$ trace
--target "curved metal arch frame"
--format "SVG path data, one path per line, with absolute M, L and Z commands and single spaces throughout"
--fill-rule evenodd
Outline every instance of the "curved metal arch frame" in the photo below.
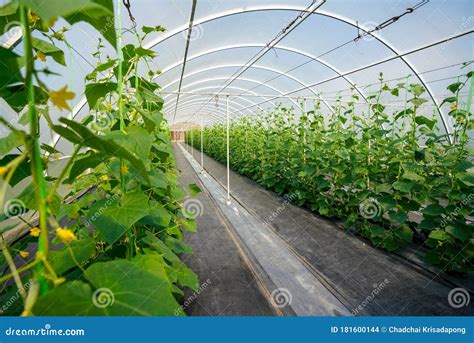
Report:
M 324 104 L 330 111 L 334 113 L 334 109 L 329 105 L 325 99 L 320 96 L 320 95 L 307 85 L 298 78 L 288 74 L 286 74 L 276 69 L 257 65 L 253 65 L 249 67 L 252 69 L 258 69 L 272 72 L 285 77 L 289 79 L 294 81 L 300 85 L 304 87 L 308 87 L 308 88 L 315 96 L 319 97 Z M 203 72 L 211 71 L 216 69 L 227 68 L 244 67 L 244 65 L 239 64 L 235 65 L 222 65 L 206 68 L 202 68 L 192 73 L 185 75 L 183 79 L 190 77 Z M 162 90 L 179 81 L 179 79 L 176 79 L 161 88 Z
M 253 83 L 257 84 L 260 87 L 266 87 L 281 95 L 285 93 L 280 90 L 272 86 L 267 85 L 264 83 L 260 81 L 247 78 L 240 78 L 237 80 L 241 81 Z M 190 87 L 195 85 L 200 84 L 207 82 L 217 81 L 222 80 L 226 80 L 229 78 L 225 77 L 217 77 L 215 78 L 210 78 L 201 80 L 187 85 L 182 87 L 182 89 Z M 292 102 L 298 107 L 298 103 L 293 99 L 288 99 Z
M 438 114 L 451 142 L 451 133 L 447 124 L 446 120 L 439 109 L 439 105 L 435 98 L 431 89 L 419 74 L 414 66 L 402 56 L 400 54 L 393 46 L 384 39 L 370 33 L 368 29 L 362 26 L 346 17 L 319 9 L 312 13 L 314 15 L 319 15 L 333 19 L 349 25 L 369 35 L 382 44 L 397 56 L 414 74 L 426 90 L 431 99 L 436 106 Z M 260 6 L 248 7 L 242 7 L 238 9 L 223 11 L 216 15 L 208 16 L 194 22 L 192 26 L 197 26 L 211 21 L 235 15 L 254 12 L 277 10 L 305 12 L 309 12 L 305 7 L 289 5 L 285 6 L 277 6 L 273 5 L 269 6 Z M 149 49 L 184 31 L 189 27 L 186 26 L 181 26 L 163 37 L 159 37 L 144 47 Z
M 315 15 L 319 15 L 331 18 L 352 26 L 372 36 L 390 50 L 402 60 L 420 81 L 423 86 L 438 109 L 438 113 L 449 138 L 451 133 L 444 117 L 440 111 L 431 89 L 426 84 L 426 83 L 413 66 L 404 58 L 400 54 L 392 45 L 382 38 L 375 35 L 370 34 L 367 29 L 346 17 L 323 11 L 318 10 L 312 13 Z M 277 6 L 273 5 L 269 6 L 264 6 L 260 5 L 253 7 L 242 7 L 238 9 L 223 11 L 216 15 L 205 17 L 199 20 L 193 22 L 193 26 L 197 26 L 211 21 L 239 14 L 263 11 L 277 10 L 296 11 L 300 12 L 305 11 L 307 12 L 306 7 L 289 5 L 285 6 Z M 168 35 L 160 37 L 145 45 L 143 47 L 149 49 L 188 29 L 189 25 L 184 25 L 174 30 L 170 31 Z M 77 114 L 84 106 L 86 102 L 84 96 L 73 110 L 71 117 L 74 118 Z M 60 137 L 54 137 L 52 143 L 54 147 Z
M 305 52 L 301 50 L 285 46 L 275 45 L 272 49 L 278 49 L 303 56 L 319 63 L 326 67 L 343 79 L 360 94 L 362 98 L 366 101 L 367 99 L 365 95 L 361 89 L 357 85 L 344 75 L 340 70 L 329 63 L 311 54 Z M 207 50 L 201 53 L 193 55 L 187 59 L 188 62 L 195 59 L 214 53 L 224 51 L 241 48 L 262 48 L 266 46 L 265 44 L 238 44 L 234 45 L 230 45 Z M 183 62 L 179 62 L 164 68 L 160 74 L 154 77 L 157 78 L 175 68 L 183 64 Z M 313 91 L 310 87 L 307 87 L 308 90 Z M 286 75 L 283 72 L 282 75 Z M 320 99 L 323 99 L 322 95 Z
M 226 111 L 222 109 L 213 109 L 213 111 L 211 112 L 203 113 L 203 116 L 214 119 L 216 121 L 221 121 L 226 115 Z M 189 119 L 189 117 L 193 116 L 193 113 L 190 113 L 186 115 L 180 115 L 180 117 L 184 118 Z M 183 110 L 185 110 L 189 108 L 189 110 L 193 109 L 196 107 L 193 105 L 188 105 L 183 108 Z
M 263 110 L 263 109 L 259 104 L 252 101 L 248 99 L 242 97 L 239 99 L 244 100 L 256 106 L 261 110 Z M 210 89 L 215 89 L 215 87 L 211 86 L 209 87 L 203 87 L 195 90 L 193 90 L 197 92 Z M 228 88 L 232 89 L 236 89 L 240 91 L 247 91 L 244 89 L 239 87 L 233 86 Z M 255 95 L 258 95 L 258 93 L 254 92 L 249 92 Z M 200 96 L 198 95 L 189 95 L 189 97 Z M 275 106 L 275 104 L 271 101 L 270 103 Z M 249 112 L 252 112 L 250 109 Z M 264 99 L 263 96 L 262 99 Z
M 184 110 L 188 108 L 193 107 L 196 105 L 198 100 L 196 99 L 190 102 L 186 102 L 188 103 L 183 104 L 182 110 Z M 244 111 L 244 107 L 243 105 L 239 105 L 243 107 L 239 109 L 239 108 L 232 106 L 229 105 L 229 108 L 233 108 L 231 109 L 236 112 L 240 112 Z M 212 112 L 213 111 L 218 111 L 219 113 L 221 109 L 218 110 L 218 108 L 213 108 Z

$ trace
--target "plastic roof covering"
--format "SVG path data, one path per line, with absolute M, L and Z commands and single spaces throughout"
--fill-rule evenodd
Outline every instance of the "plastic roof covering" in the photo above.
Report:
M 303 98 L 315 98 L 318 94 L 323 101 L 322 111 L 328 114 L 338 95 L 348 101 L 355 86 L 360 98 L 357 106 L 362 110 L 367 107 L 363 99 L 377 89 L 379 73 L 383 73 L 389 85 L 404 81 L 425 83 L 438 104 L 447 94 L 446 86 L 456 81 L 456 77 L 462 73 L 460 63 L 473 60 L 473 44 L 474 2 L 470 0 L 432 0 L 399 20 L 370 36 L 354 41 L 358 33 L 357 25 L 363 30 L 368 30 L 418 4 L 421 0 L 316 0 L 312 8 L 319 8 L 229 85 L 222 93 L 243 94 L 229 97 L 230 116 L 254 115 L 260 111 L 279 105 L 300 108 Z M 162 94 L 165 100 L 165 113 L 170 123 L 191 122 L 208 124 L 226 119 L 226 96 L 183 94 L 188 93 L 216 93 L 284 28 L 314 1 L 306 0 L 198 0 L 196 8 L 181 92 L 175 117 L 176 95 L 167 93 L 177 92 L 182 68 L 192 4 L 192 0 L 134 0 L 131 9 L 138 27 L 160 25 L 167 28 L 167 32 L 149 35 L 144 45 L 156 51 L 158 55 L 151 65 L 163 72 L 156 79 L 162 86 Z M 66 33 L 67 40 L 75 49 L 70 51 L 65 45 L 60 46 L 65 52 L 69 64 L 66 68 L 47 62 L 47 67 L 60 74 L 45 80 L 49 87 L 57 89 L 67 84 L 77 94 L 72 103 L 74 110 L 69 114 L 52 109 L 54 119 L 67 115 L 80 119 L 89 113 L 84 96 L 84 76 L 93 69 L 95 62 L 91 55 L 95 51 L 98 34 L 89 24 L 79 23 Z M 400 58 L 404 53 L 464 32 L 470 33 L 459 38 Z M 68 142 L 57 141 L 51 132 L 42 132 L 41 139 L 45 142 L 56 142 L 60 148 L 67 148 Z M 441 128 L 452 128 L 445 106 L 440 115 L 436 113 Z M 0 99 L 0 110 L 14 122 L 18 116 Z M 385 98 L 393 112 L 403 107 L 403 99 Z M 122 27 L 132 27 L 126 10 L 122 7 Z M 133 34 L 125 32 L 122 44 L 136 43 Z M 433 116 L 433 101 L 425 105 L 426 116 Z M 111 46 L 106 43 L 109 56 L 115 54 Z M 382 60 L 388 61 L 369 68 L 363 68 Z M 23 46 L 19 44 L 15 49 L 21 51 Z M 330 51 L 345 42 L 343 47 Z M 286 94 L 299 98 L 286 98 Z M 362 70 L 345 75 L 359 68 Z

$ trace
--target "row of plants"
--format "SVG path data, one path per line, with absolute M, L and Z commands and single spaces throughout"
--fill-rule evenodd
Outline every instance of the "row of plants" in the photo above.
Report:
M 280 194 L 292 195 L 298 205 L 307 207 L 325 217 L 343 219 L 346 227 L 371 240 L 374 245 L 389 251 L 395 251 L 413 242 L 425 245 L 425 260 L 459 275 L 473 269 L 474 255 L 474 227 L 469 217 L 473 215 L 474 188 L 473 155 L 469 145 L 469 133 L 474 127 L 468 104 L 460 101 L 459 95 L 464 88 L 472 87 L 472 70 L 460 76 L 456 82 L 447 87 L 451 94 L 441 104 L 442 109 L 447 108 L 453 125 L 451 139 L 438 128 L 437 111 L 426 113 L 425 88 L 418 84 L 402 83 L 389 87 L 380 74 L 380 89 L 368 97 L 366 110 L 360 110 L 360 98 L 355 93 L 349 102 L 343 102 L 339 97 L 330 114 L 322 114 L 320 101 L 316 101 L 310 111 L 304 112 L 299 109 L 279 107 L 251 118 L 245 117 L 230 122 L 230 164 L 233 169 Z M 226 161 L 226 124 L 220 123 L 203 129 L 203 151 L 221 162 Z M 201 129 L 196 129 L 187 133 L 186 142 L 201 149 Z M 381 100 L 387 96 L 402 98 L 402 107 L 395 111 Z
M 0 162 L 0 174 L 3 180 L 0 196 L 0 208 L 4 209 L 1 220 L 28 210 L 37 212 L 39 224 L 26 223 L 30 229 L 25 237 L 7 243 L 3 237 L 13 226 L 2 228 L 0 263 L 2 267 L 0 300 L 2 315 L 185 315 L 181 304 L 185 286 L 195 290 L 198 286 L 197 275 L 181 261 L 178 255 L 192 251 L 182 240 L 185 231 L 196 232 L 196 225 L 192 215 L 183 208 L 182 200 L 201 191 L 196 185 L 190 185 L 188 191 L 180 187 L 170 142 L 170 134 L 162 114 L 163 100 L 154 93 L 160 86 L 153 81 L 156 72 L 150 70 L 147 76 L 139 76 L 138 69 L 146 68 L 156 53 L 142 47 L 143 39 L 152 32 L 163 31 L 162 27 L 143 27 L 141 34 L 133 27 L 138 43 L 121 46 L 121 27 L 115 28 L 112 0 L 55 0 L 43 1 L 17 0 L 0 8 L 0 31 L 12 22 L 19 22 L 23 31 L 23 56 L 0 46 L 0 97 L 19 113 L 19 124 L 29 124 L 28 131 L 0 116 L 0 123 L 11 132 L 0 140 L 0 149 L 3 156 Z M 67 29 L 54 29 L 57 18 L 62 18 L 71 24 L 82 21 L 92 24 L 117 50 L 117 57 L 103 59 L 103 43 L 98 44 L 96 68 L 86 77 L 85 91 L 90 113 L 79 121 L 66 118 L 50 118 L 51 105 L 63 110 L 70 110 L 68 102 L 75 95 L 65 87 L 56 91 L 48 89 L 42 79 L 52 73 L 41 64 L 50 59 L 66 66 L 64 54 L 57 46 L 62 42 L 69 46 L 64 34 Z M 40 143 L 40 133 L 51 129 L 58 137 L 72 143 L 72 151 L 59 151 L 57 146 Z M 46 174 L 53 156 L 62 156 L 68 161 L 55 178 Z M 14 186 L 26 178 L 32 178 L 30 182 L 16 198 L 5 201 L 8 186 Z M 59 194 L 59 187 L 68 190 Z

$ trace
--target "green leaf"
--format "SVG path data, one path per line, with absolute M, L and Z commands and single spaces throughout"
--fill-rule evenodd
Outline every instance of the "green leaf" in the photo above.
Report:
M 446 88 L 449 90 L 453 93 L 456 94 L 456 93 L 463 84 L 462 82 L 457 82 L 452 84 L 451 84 Z
M 151 316 L 174 315 L 184 315 L 175 299 L 169 287 L 169 282 L 167 278 L 162 277 L 157 273 L 147 271 L 139 267 L 132 262 L 124 260 L 116 260 L 108 262 L 99 262 L 94 264 L 85 271 L 84 275 L 91 283 L 95 289 L 106 289 L 106 292 L 113 295 L 113 302 L 105 308 L 109 315 L 122 316 L 133 316 L 142 315 Z
M 65 66 L 66 65 L 65 61 L 64 52 L 56 46 L 49 42 L 36 38 L 32 37 L 32 45 L 34 49 L 43 53 L 44 55 L 52 57 L 56 62 L 61 64 Z
M 438 216 L 444 213 L 444 208 L 438 204 L 430 204 L 422 210 L 422 213 L 427 215 L 434 216 Z
M 77 266 L 76 262 L 78 263 L 82 263 L 88 259 L 94 254 L 95 250 L 95 242 L 90 238 L 87 238 L 79 240 L 73 241 L 69 243 L 70 249 L 65 245 L 62 250 L 58 251 L 51 251 L 48 255 L 51 261 L 53 268 L 58 275 L 60 275 L 72 268 Z
M 118 199 L 102 200 L 95 203 L 90 209 L 87 215 L 90 223 L 100 232 L 107 242 L 111 244 L 120 239 L 132 225 L 142 218 L 149 214 L 148 199 L 144 193 L 140 192 L 134 192 L 132 193 L 126 193 L 123 197 L 122 203 L 119 203 Z
M 448 233 L 455 237 L 463 242 L 467 241 L 472 235 L 473 231 L 472 228 L 465 224 L 463 225 L 456 224 L 456 226 L 447 226 L 445 229 Z
M 34 305 L 33 313 L 37 316 L 103 316 L 108 314 L 107 308 L 99 308 L 93 304 L 93 293 L 89 284 L 81 281 L 71 281 L 55 287 L 40 297 Z
M 201 192 L 201 190 L 196 184 L 192 183 L 193 184 L 189 184 L 189 188 L 191 191 L 192 196 L 195 196 Z
M 113 131 L 108 134 L 103 138 L 106 140 L 113 140 L 117 144 L 121 146 L 126 150 L 133 153 L 136 156 L 142 161 L 148 161 L 148 160 L 153 139 L 148 133 L 146 129 L 136 126 L 126 127 L 125 132 L 119 131 Z
M 103 82 L 101 83 L 93 83 L 87 84 L 85 88 L 85 92 L 86 98 L 91 109 L 95 108 L 96 105 L 99 98 L 104 97 L 109 93 L 117 90 L 117 83 L 113 82 Z
M 458 176 L 456 177 L 466 185 L 471 187 L 474 186 L 474 174 L 472 173 L 464 173 L 456 175 Z
M 437 121 L 431 120 L 423 116 L 416 116 L 415 118 L 415 122 L 420 125 L 425 125 L 431 129 L 435 126 L 436 122 Z
M 27 160 L 23 160 L 23 162 L 17 167 L 10 180 L 9 184 L 13 187 L 21 181 L 27 177 L 31 176 L 31 169 L 30 164 Z M 4 166 L 16 158 L 20 156 L 21 155 L 7 155 L 0 160 L 0 166 Z
M 401 227 L 397 228 L 394 232 L 396 236 L 405 241 L 410 243 L 411 241 L 412 243 L 413 236 L 413 232 L 410 228 L 410 227 L 406 225 L 402 225 Z
M 11 132 L 8 136 L 0 138 L 0 156 L 4 156 L 5 155 L 13 149 L 22 145 L 24 143 L 23 142 L 20 136 L 14 132 Z
M 445 231 L 441 230 L 435 230 L 430 233 L 429 238 L 441 241 L 444 241 L 449 239 L 449 236 Z
M 181 226 L 186 230 L 192 232 L 197 232 L 197 227 L 196 223 L 194 219 L 185 219 L 181 221 Z
M 22 82 L 23 78 L 20 70 L 21 64 L 21 57 L 14 52 L 1 46 L 0 47 L 0 89 L 9 85 L 14 84 L 18 82 Z
M 192 249 L 191 247 L 180 240 L 177 239 L 170 236 L 165 237 L 165 244 L 170 248 L 177 254 L 188 253 L 192 253 Z
M 149 182 L 149 180 L 145 164 L 134 154 L 123 148 L 112 140 L 107 140 L 102 137 L 96 135 L 86 127 L 74 121 L 64 118 L 60 118 L 60 122 L 64 123 L 74 130 L 82 139 L 79 142 L 71 140 L 72 142 L 77 144 L 80 143 L 91 148 L 98 150 L 109 156 L 123 158 L 131 162 L 131 163 L 146 182 Z M 60 131 L 56 125 L 53 129 L 57 132 L 62 135 L 68 131 L 63 128 Z M 68 136 L 73 138 L 75 137 L 68 132 Z M 68 137 L 64 137 L 66 138 L 70 140 Z
M 140 223 L 151 225 L 159 228 L 163 228 L 168 227 L 171 220 L 171 216 L 168 210 L 165 209 L 162 204 L 156 203 L 151 203 L 150 206 L 149 212 L 147 216 L 140 220 Z
M 421 181 L 421 182 L 425 181 L 425 178 L 414 172 L 410 171 L 405 171 L 403 175 L 402 174 L 402 178 L 414 181 Z
M 70 170 L 68 178 L 66 182 L 69 183 L 73 183 L 78 176 L 87 169 L 96 167 L 104 161 L 104 159 L 101 155 L 96 153 L 92 151 L 89 151 L 84 154 L 79 155 L 73 163 Z
M 406 193 L 410 192 L 415 185 L 415 183 L 413 182 L 397 181 L 392 184 L 392 185 L 394 188 L 395 189 Z

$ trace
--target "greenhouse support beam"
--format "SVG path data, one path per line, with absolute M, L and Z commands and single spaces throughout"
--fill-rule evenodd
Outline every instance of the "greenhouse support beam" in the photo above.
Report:
M 305 8 L 301 11 L 304 15 L 299 16 L 294 20 L 283 28 L 279 33 L 256 54 L 251 58 L 241 70 L 235 73 L 229 78 L 227 78 L 228 82 L 225 82 L 221 89 L 217 92 L 220 93 L 223 91 L 245 72 L 254 64 L 262 58 L 270 51 L 280 42 L 284 39 L 307 19 L 327 1 L 325 0 L 320 0 L 320 2 L 315 5 L 316 1 L 313 1 L 309 6 Z M 207 106 L 208 103 L 212 101 L 211 97 L 209 100 L 201 109 Z
M 433 93 L 410 62 L 403 58 L 404 54 L 400 54 L 397 49 L 394 48 L 393 45 L 381 37 L 369 33 L 369 30 L 359 25 L 358 22 L 352 20 L 346 17 L 326 11 L 315 11 L 313 14 L 333 19 L 349 25 L 371 36 L 391 51 L 396 55 L 394 59 L 399 58 L 415 75 L 426 89 L 430 97 L 438 108 L 437 102 L 434 99 Z M 219 13 L 205 17 L 194 24 L 197 25 L 201 25 L 216 20 L 245 13 L 278 10 L 295 11 L 299 12 L 307 10 L 301 6 L 289 5 L 270 6 L 260 5 L 252 6 L 244 7 L 223 11 Z M 156 39 L 145 46 L 145 48 L 152 48 L 165 41 L 186 30 L 186 27 L 181 27 L 169 32 L 168 36 L 163 36 Z M 439 116 L 440 116 L 450 141 L 452 141 L 447 124 L 440 110 L 437 110 Z M 449 39 L 450 40 L 458 38 L 465 34 L 462 34 Z
M 303 81 L 298 78 L 288 74 L 283 73 L 276 69 L 264 66 L 253 65 L 251 68 L 254 69 L 269 71 L 285 77 L 297 83 L 302 86 L 307 86 Z M 244 66 L 240 64 L 233 64 L 229 65 L 224 65 L 202 68 L 192 73 L 187 74 L 184 78 L 190 77 L 203 72 L 212 71 L 216 69 L 229 68 L 240 68 Z M 167 92 L 163 90 L 169 87 L 174 83 L 178 82 L 178 79 L 172 81 L 164 86 L 160 90 L 163 95 Z M 321 96 L 319 98 L 332 113 L 334 113 L 333 109 Z M 314 95 L 314 96 L 318 97 L 317 93 L 313 89 L 309 89 Z M 239 96 L 247 96 L 247 94 L 242 94 Z M 161 75 L 164 73 L 162 71 Z
M 188 34 L 186 40 L 185 48 L 182 67 L 181 73 L 178 90 L 181 90 L 183 78 L 187 61 L 187 59 L 191 37 L 192 32 L 195 13 L 196 10 L 197 0 L 193 0 L 192 6 L 189 23 Z M 178 105 L 179 101 L 179 93 L 176 100 L 176 101 L 174 117 L 173 118 L 173 123 L 174 123 L 176 115 Z
M 349 71 L 342 74 L 342 75 L 331 77 L 321 81 L 319 81 L 308 86 L 308 87 L 312 87 L 337 79 L 343 76 L 349 75 L 384 63 L 427 49 L 437 45 L 442 44 L 466 35 L 470 34 L 474 32 L 474 30 L 470 30 L 457 34 L 453 35 L 438 41 L 416 48 L 398 55 L 386 58 L 372 63 Z M 438 112 L 440 113 L 440 117 L 447 133 L 450 141 L 452 144 L 452 138 L 445 119 L 439 111 L 439 107 L 431 92 L 429 92 L 424 82 L 418 77 L 420 81 L 429 94 L 432 99 L 434 104 L 438 107 Z M 308 88 L 303 87 L 292 91 L 285 93 L 285 95 L 289 95 L 298 92 L 303 91 Z M 277 99 L 279 97 L 274 97 L 273 99 L 266 100 L 257 104 L 260 105 L 268 101 Z

